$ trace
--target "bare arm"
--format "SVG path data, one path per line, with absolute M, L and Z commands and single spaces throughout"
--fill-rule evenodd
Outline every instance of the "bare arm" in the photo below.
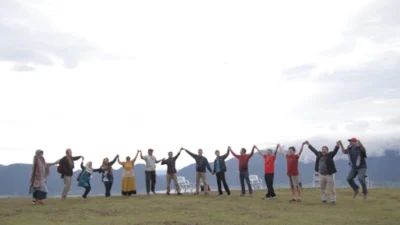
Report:
M 143 151 L 139 150 L 140 154 L 140 157 L 143 161 L 144 159 L 144 158 L 142 154 L 142 152 Z
M 276 150 L 275 150 L 274 154 L 276 157 L 279 147 L 280 149 L 280 144 L 277 144 Z
M 258 147 L 255 146 L 255 148 L 262 157 L 264 157 L 264 154 L 260 151 Z
M 299 152 L 298 156 L 300 157 L 303 151 L 304 147 L 304 145 L 307 143 L 302 143 L 302 145 Z
M 342 142 L 341 141 L 340 139 L 339 141 L 338 141 L 343 154 L 347 154 L 347 151 L 344 147 Z
M 234 157 L 239 158 L 239 155 L 235 154 L 231 148 L 230 146 L 229 149 L 230 153 L 231 152 Z
M 60 159 L 59 161 L 58 159 L 56 162 L 52 163 L 46 163 L 47 168 L 48 167 L 53 166 L 59 164 Z
M 156 160 L 155 162 L 156 164 L 163 161 L 165 158 L 164 158 L 160 160 Z
M 132 164 L 134 164 L 137 159 L 139 152 L 137 152 L 137 153 L 133 160 L 132 159 Z
M 286 154 L 284 150 L 283 151 L 283 146 L 280 146 L 279 150 L 286 158 Z
M 118 164 L 122 165 L 123 166 L 125 165 L 121 162 L 119 157 L 116 159 L 118 160 Z
M 255 148 L 257 147 L 254 145 L 251 152 L 249 156 L 249 158 L 253 156 Z

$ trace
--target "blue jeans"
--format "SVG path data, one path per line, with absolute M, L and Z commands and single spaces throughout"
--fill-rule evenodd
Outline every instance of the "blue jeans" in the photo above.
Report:
M 362 190 L 364 194 L 366 194 L 368 193 L 366 181 L 366 168 L 362 168 L 356 169 L 352 168 L 348 175 L 347 180 L 349 184 L 355 192 L 359 190 L 359 186 L 355 183 L 354 179 L 358 174 L 358 179 L 362 187 Z
M 245 179 L 248 186 L 249 192 L 251 194 L 253 193 L 251 184 L 249 178 L 249 173 L 247 172 L 240 172 L 240 178 L 241 188 L 242 194 L 245 194 L 246 190 L 245 192 L 245 186 L 244 181 Z

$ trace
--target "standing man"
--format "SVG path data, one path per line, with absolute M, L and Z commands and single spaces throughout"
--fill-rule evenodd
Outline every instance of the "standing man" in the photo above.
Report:
M 250 154 L 246 154 L 246 149 L 244 148 L 241 149 L 240 155 L 235 154 L 231 148 L 232 147 L 228 147 L 233 156 L 237 158 L 239 162 L 239 166 L 241 189 L 241 197 L 245 196 L 246 191 L 245 190 L 245 186 L 244 182 L 245 180 L 248 186 L 250 197 L 254 196 L 253 195 L 253 192 L 251 184 L 249 179 L 248 164 L 249 159 L 253 156 L 254 151 L 256 147 L 255 145 L 254 145 Z
M 366 150 L 362 143 L 356 138 L 352 138 L 347 141 L 349 141 L 349 145 L 346 150 L 341 142 L 339 143 L 343 153 L 348 155 L 349 159 L 349 163 L 351 167 L 351 170 L 348 175 L 347 180 L 349 184 L 352 188 L 354 192 L 353 200 L 359 193 L 359 186 L 355 183 L 354 179 L 358 174 L 358 179 L 362 187 L 363 195 L 365 200 L 367 200 L 367 196 L 368 192 L 366 181 L 367 166 L 366 161 L 367 156 L 366 154 Z
M 223 194 L 222 190 L 221 183 L 223 183 L 224 188 L 228 196 L 231 194 L 227 183 L 225 177 L 226 167 L 225 160 L 228 156 L 229 154 L 229 147 L 225 155 L 220 156 L 220 151 L 218 150 L 215 151 L 216 158 L 214 162 L 214 167 L 213 174 L 216 174 L 217 184 L 218 188 L 219 196 L 222 196 Z
M 305 143 L 309 148 L 316 156 L 315 171 L 319 173 L 319 179 L 322 196 L 322 203 L 327 204 L 327 186 L 331 193 L 331 201 L 333 205 L 336 204 L 336 196 L 335 185 L 334 174 L 337 172 L 333 158 L 334 158 L 338 151 L 339 147 L 340 141 L 337 142 L 335 147 L 333 151 L 329 153 L 329 148 L 326 146 L 322 146 L 321 151 L 317 151 L 307 140 Z
M 61 197 L 64 201 L 66 199 L 69 192 L 71 186 L 73 173 L 74 165 L 74 161 L 81 159 L 82 159 L 83 162 L 84 158 L 81 156 L 72 157 L 72 152 L 71 148 L 66 150 L 66 155 L 61 159 L 60 159 L 58 171 L 61 175 L 61 179 L 65 180 L 64 181 L 64 186 Z
M 173 153 L 171 152 L 168 153 L 168 159 L 163 159 L 161 163 L 163 165 L 167 165 L 167 193 L 165 194 L 170 195 L 170 188 L 171 178 L 173 181 L 175 186 L 176 192 L 177 190 L 177 195 L 182 195 L 180 192 L 180 187 L 178 183 L 177 176 L 177 172 L 176 168 L 175 163 L 180 154 L 182 150 L 182 148 L 181 148 L 177 155 L 173 157 Z
M 259 153 L 264 159 L 264 176 L 268 191 L 263 199 L 268 200 L 276 197 L 273 186 L 274 174 L 274 165 L 276 158 L 277 152 L 280 147 L 280 144 L 278 144 L 274 153 L 273 153 L 271 149 L 267 149 L 267 154 L 263 154 L 258 148 L 256 145 L 256 149 Z
M 292 194 L 292 198 L 289 202 L 301 202 L 301 189 L 299 176 L 298 163 L 300 157 L 303 151 L 303 150 L 305 143 L 303 143 L 300 150 L 299 154 L 295 154 L 296 150 L 295 147 L 289 147 L 289 154 L 286 154 L 283 149 L 283 147 L 280 148 L 281 153 L 284 155 L 287 160 L 287 176 L 289 177 L 289 181 L 291 188 Z M 298 196 L 297 198 L 296 196 L 296 191 Z
M 191 156 L 195 159 L 196 163 L 196 191 L 195 195 L 197 195 L 199 194 L 200 184 L 200 179 L 202 180 L 204 187 L 205 196 L 206 195 L 208 195 L 208 189 L 209 191 L 208 184 L 208 183 L 206 179 L 206 168 L 208 169 L 211 174 L 212 172 L 212 171 L 208 161 L 203 155 L 203 150 L 201 149 L 198 150 L 198 155 L 195 154 L 186 149 L 182 148 L 182 150 L 184 150 Z
M 145 160 L 146 166 L 145 171 L 146 187 L 147 195 L 150 195 L 150 189 L 153 194 L 157 194 L 155 193 L 156 175 L 156 170 L 155 172 L 156 167 L 156 164 L 162 161 L 163 160 L 157 160 L 153 155 L 153 149 L 148 149 L 148 155 L 144 156 L 143 157 L 142 152 L 143 151 L 139 150 L 141 159 Z

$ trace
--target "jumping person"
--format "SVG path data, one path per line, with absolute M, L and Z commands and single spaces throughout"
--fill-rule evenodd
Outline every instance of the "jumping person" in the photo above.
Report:
M 214 168 L 212 174 L 216 174 L 217 183 L 218 189 L 219 194 L 217 195 L 222 196 L 223 194 L 221 184 L 222 182 L 227 195 L 231 195 L 228 184 L 227 183 L 225 177 L 226 167 L 225 160 L 229 155 L 229 147 L 225 155 L 220 156 L 220 151 L 218 150 L 215 151 L 216 158 L 214 162 Z
M 175 164 L 178 157 L 179 157 L 182 150 L 181 148 L 180 150 L 175 157 L 174 155 L 173 157 L 173 153 L 171 152 L 168 153 L 168 158 L 162 160 L 161 165 L 167 165 L 167 190 L 166 194 L 169 195 L 170 195 L 170 190 L 171 180 L 173 180 L 175 186 L 176 192 L 177 190 L 177 195 L 182 195 L 180 191 L 180 187 L 178 183 L 177 176 L 177 172 Z
M 67 148 L 66 152 L 66 156 L 65 156 L 60 160 L 59 169 L 60 174 L 61 172 L 61 177 L 64 181 L 64 186 L 61 197 L 63 200 L 67 199 L 67 195 L 68 195 L 71 185 L 73 173 L 74 165 L 74 161 L 81 159 L 83 160 L 85 159 L 81 156 L 72 157 L 72 150 Z
M 86 166 L 83 166 L 84 163 L 82 159 L 81 166 L 82 171 L 81 174 L 79 176 L 78 182 L 78 186 L 85 188 L 85 191 L 83 195 L 82 196 L 83 200 L 87 198 L 87 196 L 91 190 L 91 187 L 90 180 L 93 173 L 94 172 L 92 168 L 92 162 L 90 162 L 90 161 L 86 163 Z
M 246 181 L 246 182 L 248 186 L 250 197 L 254 196 L 253 195 L 253 192 L 251 184 L 249 179 L 248 164 L 249 159 L 252 157 L 256 146 L 254 145 L 250 154 L 246 154 L 246 149 L 244 148 L 241 149 L 240 154 L 240 155 L 235 154 L 231 148 L 232 147 L 228 147 L 233 156 L 237 158 L 239 162 L 239 167 L 240 177 L 239 175 L 241 186 L 241 197 L 245 196 L 246 193 L 244 181 Z
M 354 179 L 358 174 L 358 179 L 362 187 L 363 195 L 363 199 L 367 201 L 367 197 L 368 191 L 366 182 L 367 170 L 367 165 L 366 160 L 367 156 L 366 154 L 366 150 L 362 143 L 356 138 L 352 138 L 348 140 L 350 145 L 345 149 L 341 141 L 339 143 L 343 153 L 348 155 L 349 159 L 349 163 L 351 167 L 351 169 L 348 175 L 347 180 L 349 184 L 352 188 L 354 192 L 353 199 L 359 194 L 359 186 L 355 183 Z
M 206 177 L 206 168 L 208 169 L 211 174 L 212 172 L 212 171 L 208 161 L 203 155 L 203 150 L 201 149 L 198 150 L 198 155 L 195 154 L 186 149 L 182 148 L 184 150 L 191 156 L 195 159 L 196 163 L 196 190 L 195 195 L 198 195 L 200 190 L 200 179 L 202 180 L 204 187 L 204 191 L 207 196 L 208 194 L 208 189 L 209 191 L 208 183 Z
M 121 192 L 123 196 L 129 196 L 137 194 L 136 190 L 136 186 L 134 170 L 134 165 L 139 153 L 139 150 L 133 160 L 128 156 L 127 155 L 126 160 L 125 162 L 121 162 L 119 156 L 117 159 L 119 164 L 122 165 L 123 169 L 121 187 L 122 191 Z
M 152 193 L 155 194 L 156 174 L 156 164 L 162 161 L 163 160 L 157 160 L 153 155 L 153 149 L 148 149 L 148 155 L 144 156 L 143 157 L 141 149 L 140 151 L 140 155 L 141 159 L 145 160 L 146 166 L 145 171 L 146 187 L 147 195 L 150 195 L 150 189 Z
M 112 167 L 119 157 L 119 155 L 117 155 L 110 163 L 108 158 L 104 158 L 103 161 L 102 166 L 98 169 L 94 171 L 102 174 L 102 182 L 104 183 L 105 189 L 105 197 L 110 197 L 111 195 L 111 190 L 113 183 L 114 180 Z
M 295 147 L 289 147 L 289 154 L 284 153 L 283 147 L 280 148 L 281 153 L 284 155 L 287 161 L 287 174 L 291 188 L 292 196 L 292 200 L 289 201 L 292 202 L 301 202 L 301 189 L 299 176 L 298 163 L 300 157 L 303 151 L 304 145 L 307 143 L 303 143 L 301 147 L 299 154 L 295 154 L 296 150 Z M 298 196 L 296 198 L 296 191 Z
M 274 176 L 274 165 L 276 158 L 277 152 L 280 147 L 280 145 L 278 144 L 274 153 L 273 153 L 271 149 L 267 149 L 267 154 L 265 154 L 260 151 L 257 146 L 255 147 L 258 152 L 264 159 L 264 176 L 268 191 L 263 199 L 268 200 L 276 197 L 273 186 Z
M 338 151 L 339 147 L 340 141 L 337 142 L 335 147 L 333 151 L 329 153 L 329 148 L 326 146 L 322 146 L 321 151 L 317 151 L 307 140 L 305 143 L 309 148 L 316 156 L 315 171 L 319 173 L 319 179 L 322 196 L 322 203 L 327 204 L 327 188 L 329 188 L 331 195 L 331 202 L 333 205 L 336 204 L 336 196 L 335 185 L 334 174 L 337 172 L 333 158 L 334 158 Z
M 50 172 L 49 167 L 55 165 L 59 163 L 59 160 L 54 163 L 46 163 L 46 162 L 43 156 L 43 151 L 41 150 L 37 150 L 34 157 L 33 161 L 32 172 L 30 180 L 30 189 L 29 193 L 33 195 L 32 205 L 33 204 L 44 204 L 43 200 L 47 198 L 48 188 L 46 182 Z

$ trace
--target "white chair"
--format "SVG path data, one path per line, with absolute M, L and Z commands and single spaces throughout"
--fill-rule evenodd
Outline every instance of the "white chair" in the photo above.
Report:
M 186 180 L 185 177 L 181 176 L 178 176 L 177 178 L 179 186 L 180 186 L 182 194 L 183 193 L 187 192 L 190 191 L 188 192 L 193 192 L 193 187 L 195 186 L 188 181 L 190 180 Z
M 259 175 L 250 175 L 249 178 L 251 184 L 253 189 L 256 190 L 260 190 L 264 189 L 264 187 L 262 181 L 258 176 Z

